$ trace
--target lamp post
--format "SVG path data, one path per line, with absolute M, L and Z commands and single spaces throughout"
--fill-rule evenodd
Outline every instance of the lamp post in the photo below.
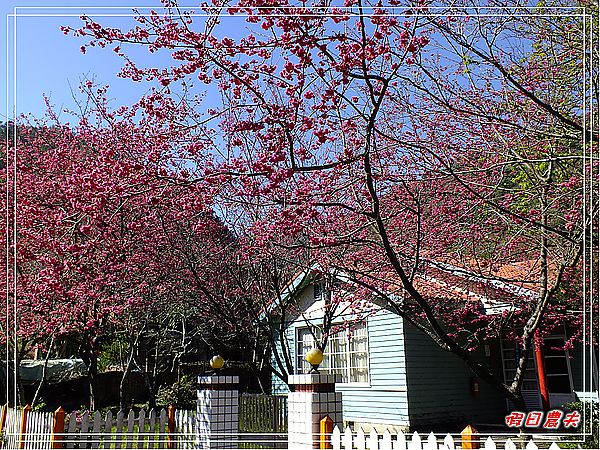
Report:
M 219 355 L 215 355 L 208 361 L 211 369 L 208 373 L 198 376 L 198 395 L 196 425 L 196 448 L 201 450 L 222 449 L 237 449 L 239 410 L 238 390 L 239 376 L 220 375 L 220 371 L 224 366 L 225 360 Z
M 320 440 L 317 436 L 321 434 L 321 421 L 326 415 L 328 418 L 328 429 L 332 429 L 336 425 L 341 428 L 343 424 L 342 401 L 342 392 L 335 392 L 335 384 L 341 381 L 341 376 L 335 373 L 327 374 L 319 373 L 318 369 L 324 358 L 323 351 L 318 348 L 312 348 L 305 353 L 304 358 L 313 368 L 307 373 L 288 375 L 288 382 L 290 389 L 288 396 L 288 448 L 296 450 L 312 450 L 320 447 Z M 323 444 L 327 444 L 329 439 L 326 435 Z M 324 434 L 328 431 L 324 429 Z
M 322 362 L 324 358 L 323 352 L 317 348 L 313 348 L 307 352 L 305 356 L 305 360 L 311 365 L 311 369 L 308 373 L 314 373 L 318 374 L 318 367 Z

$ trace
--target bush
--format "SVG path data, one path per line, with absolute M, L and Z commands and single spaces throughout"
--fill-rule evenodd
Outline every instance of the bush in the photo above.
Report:
M 156 399 L 157 406 L 166 407 L 170 405 L 174 405 L 178 408 L 185 409 L 195 408 L 197 397 L 197 389 L 195 379 L 187 375 L 183 375 L 180 380 L 170 386 L 160 386 Z
M 32 407 L 32 411 L 47 411 L 51 410 L 49 408 L 43 400 L 38 400 Z
M 583 442 L 562 442 L 558 445 L 562 448 L 583 448 L 596 449 L 600 448 L 599 443 L 599 424 L 598 420 L 599 408 L 598 403 L 592 402 L 583 402 L 572 402 L 565 405 L 565 411 L 579 411 L 586 420 L 581 422 L 580 428 L 578 430 L 579 433 L 587 433 Z
M 104 372 L 108 370 L 112 367 L 118 367 L 124 369 L 126 356 L 129 352 L 129 343 L 121 337 L 117 336 L 102 345 L 100 354 L 98 358 L 98 368 L 99 372 Z

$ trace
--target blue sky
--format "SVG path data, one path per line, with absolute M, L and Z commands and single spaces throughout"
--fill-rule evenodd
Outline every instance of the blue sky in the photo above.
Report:
M 77 86 L 83 77 L 94 77 L 98 83 L 111 86 L 110 95 L 116 104 L 131 104 L 150 87 L 147 83 L 136 83 L 115 76 L 122 64 L 120 58 L 109 49 L 91 49 L 84 55 L 79 51 L 84 39 L 64 35 L 60 30 L 61 25 L 80 26 L 79 16 L 84 13 L 131 14 L 131 8 L 102 10 L 92 8 L 99 5 L 105 7 L 124 7 L 129 5 L 159 7 L 159 0 L 149 0 L 130 2 L 111 0 L 80 0 L 73 2 L 66 0 L 10 0 L 0 2 L 2 47 L 2 70 L 0 74 L 0 122 L 7 119 L 7 98 L 10 117 L 13 101 L 14 77 L 13 50 L 15 46 L 14 38 L 13 19 L 6 16 L 13 13 L 15 7 L 36 7 L 18 9 L 16 21 L 16 101 L 17 113 L 29 113 L 39 117 L 45 113 L 43 94 L 47 95 L 58 109 L 75 107 L 71 91 L 78 93 Z M 132 18 L 102 18 L 94 16 L 103 23 L 126 25 L 132 22 Z M 8 51 L 8 81 L 6 65 Z M 7 43 L 7 25 L 9 34 Z

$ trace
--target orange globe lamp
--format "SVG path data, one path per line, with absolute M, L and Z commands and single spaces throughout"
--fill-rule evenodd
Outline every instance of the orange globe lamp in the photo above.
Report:
M 305 360 L 310 364 L 312 368 L 310 373 L 318 373 L 318 367 L 322 362 L 324 358 L 323 352 L 317 348 L 313 348 L 307 352 L 305 356 Z
M 212 369 L 217 370 L 221 369 L 224 365 L 224 360 L 220 355 L 216 355 L 211 358 L 209 363 Z

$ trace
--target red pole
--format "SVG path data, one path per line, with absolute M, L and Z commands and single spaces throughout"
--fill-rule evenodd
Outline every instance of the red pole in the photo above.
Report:
M 546 411 L 550 409 L 549 400 L 549 395 L 547 385 L 546 375 L 544 367 L 544 363 L 543 352 L 542 347 L 543 339 L 536 334 L 534 338 L 535 358 L 536 358 L 537 374 L 539 382 L 539 386 L 542 403 L 542 408 Z
M 28 403 L 24 408 L 22 412 L 21 421 L 20 434 L 19 449 L 24 449 L 25 447 L 27 424 L 27 422 L 28 416 L 31 411 L 31 407 Z
M 168 418 L 167 427 L 168 425 L 167 446 L 168 449 L 174 449 L 175 447 L 175 405 L 170 405 L 167 409 Z
M 320 422 L 320 437 L 318 449 L 332 449 L 333 447 L 331 443 L 331 435 L 333 431 L 334 425 L 333 421 L 329 416 L 325 416 Z
M 65 410 L 60 406 L 54 413 L 53 422 L 53 426 L 51 438 L 50 448 L 55 449 L 63 449 L 63 443 L 61 442 L 64 438 Z
M 0 433 L 1 435 L 4 430 L 4 429 L 6 421 L 7 411 L 8 407 L 8 403 L 2 406 L 2 411 L 0 417 Z

